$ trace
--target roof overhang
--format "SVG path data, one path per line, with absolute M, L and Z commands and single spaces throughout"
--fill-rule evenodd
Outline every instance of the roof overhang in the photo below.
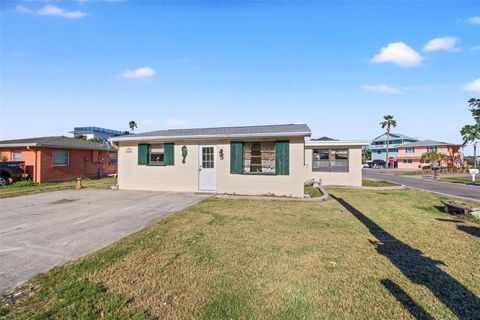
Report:
M 277 133 L 268 133 L 246 134 L 228 134 L 222 135 L 218 134 L 212 135 L 190 135 L 168 136 L 128 136 L 110 137 L 111 141 L 115 142 L 126 141 L 144 141 L 159 140 L 164 141 L 187 140 L 211 140 L 226 139 L 249 138 L 266 138 L 289 137 L 310 137 L 312 132 L 279 132 Z
M 369 141 L 349 140 L 339 140 L 337 141 L 306 141 L 305 144 L 306 147 L 327 147 L 334 146 L 356 146 L 360 147 L 365 146 L 370 144 L 370 142 Z
M 48 148 L 67 149 L 72 149 L 89 150 L 108 151 L 117 150 L 113 147 L 99 148 L 83 146 L 75 146 L 57 145 L 53 144 L 33 143 L 13 143 L 11 144 L 0 144 L 0 148 L 10 148 L 31 147 L 44 147 Z

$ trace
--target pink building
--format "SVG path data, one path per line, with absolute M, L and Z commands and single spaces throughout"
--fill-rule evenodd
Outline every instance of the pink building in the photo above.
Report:
M 460 149 L 461 145 L 430 140 L 425 140 L 398 146 L 398 169 L 421 169 L 422 167 L 431 165 L 430 161 L 422 159 L 423 154 L 431 151 L 435 151 L 445 155 L 445 159 L 441 163 L 441 167 L 456 167 L 458 168 L 463 167 L 464 163 L 463 155 Z

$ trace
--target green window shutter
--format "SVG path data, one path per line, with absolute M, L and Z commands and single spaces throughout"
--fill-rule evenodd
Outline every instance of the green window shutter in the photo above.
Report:
M 164 161 L 165 165 L 174 165 L 174 143 L 165 143 L 164 146 Z
M 230 173 L 233 174 L 242 174 L 243 170 L 243 142 L 231 142 L 230 145 Z
M 289 175 L 289 141 L 276 141 L 275 147 L 276 159 L 276 174 L 279 175 Z
M 147 144 L 138 144 L 138 165 L 147 165 L 148 163 L 148 159 L 149 145 Z

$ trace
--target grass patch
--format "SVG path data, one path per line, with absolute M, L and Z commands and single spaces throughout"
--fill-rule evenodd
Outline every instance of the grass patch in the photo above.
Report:
M 63 190 L 70 189 L 74 189 L 76 185 L 76 180 L 72 180 L 60 182 L 37 183 L 30 181 L 18 181 L 12 184 L 6 186 L 0 187 L 0 198 L 14 197 L 18 196 L 38 193 L 45 192 Z M 112 177 L 106 177 L 108 178 L 94 179 L 83 179 L 81 184 L 85 187 L 90 188 L 107 189 L 111 186 L 117 184 L 117 179 Z
M 363 181 L 362 179 L 362 186 L 369 187 L 385 187 L 398 186 L 398 184 L 390 183 L 391 182 L 372 180 L 368 180 L 364 179 Z
M 405 189 L 388 192 L 340 189 L 331 189 L 332 198 L 323 202 L 309 202 L 210 198 L 158 222 L 91 255 L 65 266 L 56 268 L 33 279 L 39 289 L 33 296 L 7 308 L 8 316 L 27 319 L 55 318 L 60 319 L 118 318 L 205 319 L 411 319 L 420 314 L 427 314 L 434 318 L 475 318 L 480 292 L 480 278 L 475 257 L 480 256 L 480 242 L 476 233 L 479 226 L 468 221 L 459 222 L 437 209 L 443 196 L 417 190 Z
M 312 185 L 308 185 L 304 186 L 304 193 L 307 194 L 312 198 L 319 197 L 323 196 L 322 192 L 317 188 Z

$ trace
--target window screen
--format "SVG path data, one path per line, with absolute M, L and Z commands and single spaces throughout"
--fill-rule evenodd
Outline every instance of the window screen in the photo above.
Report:
M 55 150 L 53 151 L 52 152 L 52 164 L 54 165 L 61 166 L 65 166 L 69 165 L 69 151 L 65 150 Z
M 313 171 L 324 172 L 349 172 L 349 156 L 348 149 L 313 149 L 312 169 Z

